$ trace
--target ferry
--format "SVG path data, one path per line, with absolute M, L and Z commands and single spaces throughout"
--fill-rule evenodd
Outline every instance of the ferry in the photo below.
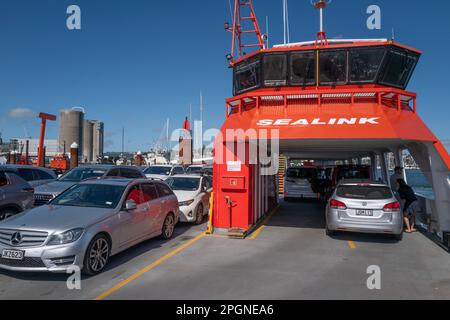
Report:
M 226 29 L 232 33 L 232 50 L 227 56 L 233 75 L 233 96 L 225 101 L 225 120 L 221 129 L 221 137 L 215 142 L 214 193 L 212 227 L 216 233 L 246 238 L 279 204 L 278 195 L 273 193 L 282 179 L 283 172 L 265 172 L 267 166 L 285 167 L 290 159 L 304 159 L 320 161 L 344 161 L 360 163 L 370 157 L 372 176 L 389 183 L 389 166 L 388 155 L 393 152 L 397 166 L 405 167 L 403 152 L 408 151 L 433 187 L 435 198 L 428 200 L 429 230 L 438 235 L 442 241 L 448 240 L 450 229 L 450 183 L 449 179 L 450 157 L 444 146 L 418 115 L 417 93 L 406 90 L 423 53 L 419 50 L 391 39 L 350 39 L 328 40 L 321 20 L 320 29 L 315 40 L 296 43 L 289 43 L 268 47 L 265 35 L 261 32 L 252 2 L 235 1 L 234 19 L 233 24 L 226 24 Z M 270 164 L 262 162 L 266 154 L 252 154 L 252 150 L 265 151 L 266 145 L 279 147 L 272 150 Z M 312 2 L 322 14 L 330 1 L 318 0 Z M 226 133 L 238 131 L 247 133 L 234 136 Z M 381 166 L 381 177 L 376 169 Z

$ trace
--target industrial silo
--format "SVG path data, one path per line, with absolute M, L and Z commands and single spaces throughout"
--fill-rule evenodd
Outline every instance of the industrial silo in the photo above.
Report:
M 100 121 L 91 121 L 94 123 L 93 128 L 93 157 L 94 161 L 103 156 L 104 150 L 104 123 Z
M 94 128 L 94 124 L 92 121 L 88 120 L 84 120 L 83 133 L 83 162 L 87 163 L 91 163 L 93 160 L 93 140 Z
M 83 137 L 84 115 L 84 109 L 80 108 L 71 108 L 73 109 L 61 111 L 60 116 L 59 144 L 59 146 L 61 152 L 65 149 L 66 154 L 68 151 L 69 153 L 70 145 L 75 142 L 79 147 L 79 156 L 82 157 L 83 149 Z

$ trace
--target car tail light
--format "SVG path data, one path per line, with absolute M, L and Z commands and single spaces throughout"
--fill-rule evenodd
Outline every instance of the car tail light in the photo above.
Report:
M 390 203 L 384 206 L 383 210 L 387 212 L 400 211 L 400 203 L 398 202 L 392 202 L 394 203 Z
M 331 199 L 330 203 L 330 207 L 334 209 L 338 209 L 343 210 L 347 209 L 347 208 L 346 204 L 342 202 L 335 199 Z
M 30 193 L 34 193 L 34 188 L 25 188 L 22 190 Z

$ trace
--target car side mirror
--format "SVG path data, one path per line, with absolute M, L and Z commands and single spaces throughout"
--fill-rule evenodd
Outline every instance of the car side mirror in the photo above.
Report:
M 125 210 L 127 211 L 131 211 L 137 209 L 137 205 L 135 201 L 133 200 L 127 200 L 125 206 Z

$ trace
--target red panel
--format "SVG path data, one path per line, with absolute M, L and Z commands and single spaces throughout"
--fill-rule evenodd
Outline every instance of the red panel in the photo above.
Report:
M 222 186 L 222 190 L 246 190 L 245 177 L 222 177 L 222 181 L 221 186 Z

